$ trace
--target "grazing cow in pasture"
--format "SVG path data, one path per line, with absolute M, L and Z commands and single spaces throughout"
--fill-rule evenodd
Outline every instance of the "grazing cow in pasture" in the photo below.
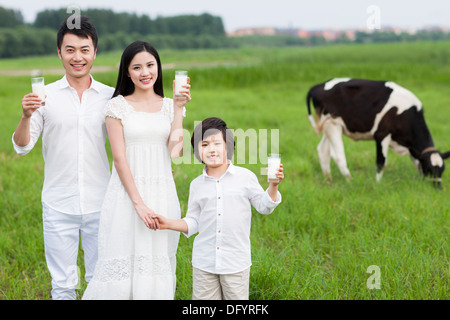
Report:
M 343 175 L 349 180 L 350 174 L 347 166 L 342 137 L 342 133 L 355 140 L 375 140 L 376 146 L 377 182 L 381 179 L 386 163 L 388 148 L 401 155 L 409 154 L 417 169 L 426 177 L 430 177 L 437 187 L 441 187 L 441 177 L 445 168 L 444 160 L 450 156 L 450 152 L 442 153 L 435 149 L 431 134 L 425 122 L 422 104 L 418 98 L 408 90 L 392 82 L 365 80 L 345 78 L 336 78 L 326 82 L 312 87 L 307 94 L 307 105 L 309 118 L 313 127 L 318 134 L 323 133 L 323 137 L 317 148 L 322 170 L 325 175 L 331 177 L 330 166 L 330 156 L 332 157 Z M 310 101 L 315 108 L 316 118 L 311 115 Z

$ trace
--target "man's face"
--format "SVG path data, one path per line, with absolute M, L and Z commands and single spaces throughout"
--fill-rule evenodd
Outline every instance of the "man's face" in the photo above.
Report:
M 64 37 L 61 45 L 61 49 L 58 49 L 58 54 L 66 71 L 67 78 L 78 79 L 88 76 L 96 56 L 96 51 L 91 37 L 87 38 L 81 38 L 76 35 L 67 33 Z

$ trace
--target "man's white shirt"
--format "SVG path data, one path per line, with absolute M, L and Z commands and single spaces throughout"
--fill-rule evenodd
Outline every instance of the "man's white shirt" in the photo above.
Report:
M 45 163 L 44 183 L 42 193 L 42 202 L 53 209 L 66 214 L 86 214 L 100 211 L 110 176 L 110 169 L 107 154 L 105 149 L 106 131 L 104 109 L 107 103 L 111 98 L 115 89 L 95 81 L 91 76 L 92 82 L 90 88 L 84 91 L 81 102 L 75 89 L 70 86 L 65 76 L 63 78 L 45 87 L 47 97 L 44 105 L 33 113 L 30 124 L 30 141 L 28 145 L 21 147 L 16 145 L 14 141 L 14 133 L 12 141 L 16 152 L 20 155 L 25 155 L 33 149 L 40 136 L 42 136 L 42 152 Z

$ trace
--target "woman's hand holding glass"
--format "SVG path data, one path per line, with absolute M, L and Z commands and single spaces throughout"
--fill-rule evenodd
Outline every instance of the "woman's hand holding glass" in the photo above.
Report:
M 191 101 L 190 89 L 191 87 L 190 83 L 190 79 L 191 78 L 187 77 L 187 82 L 185 85 L 181 85 L 182 90 L 176 90 L 176 82 L 174 79 L 173 84 L 173 96 L 174 106 L 180 108 L 178 109 L 182 109 L 189 101 Z

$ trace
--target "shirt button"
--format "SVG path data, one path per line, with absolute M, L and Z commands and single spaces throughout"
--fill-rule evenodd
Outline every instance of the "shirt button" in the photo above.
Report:
M 219 183 L 219 180 L 217 180 L 217 183 Z
M 220 195 L 218 198 L 219 199 L 221 199 Z
M 217 247 L 217 250 L 219 250 L 219 247 Z
M 218 230 L 218 234 L 219 233 L 222 231 Z

